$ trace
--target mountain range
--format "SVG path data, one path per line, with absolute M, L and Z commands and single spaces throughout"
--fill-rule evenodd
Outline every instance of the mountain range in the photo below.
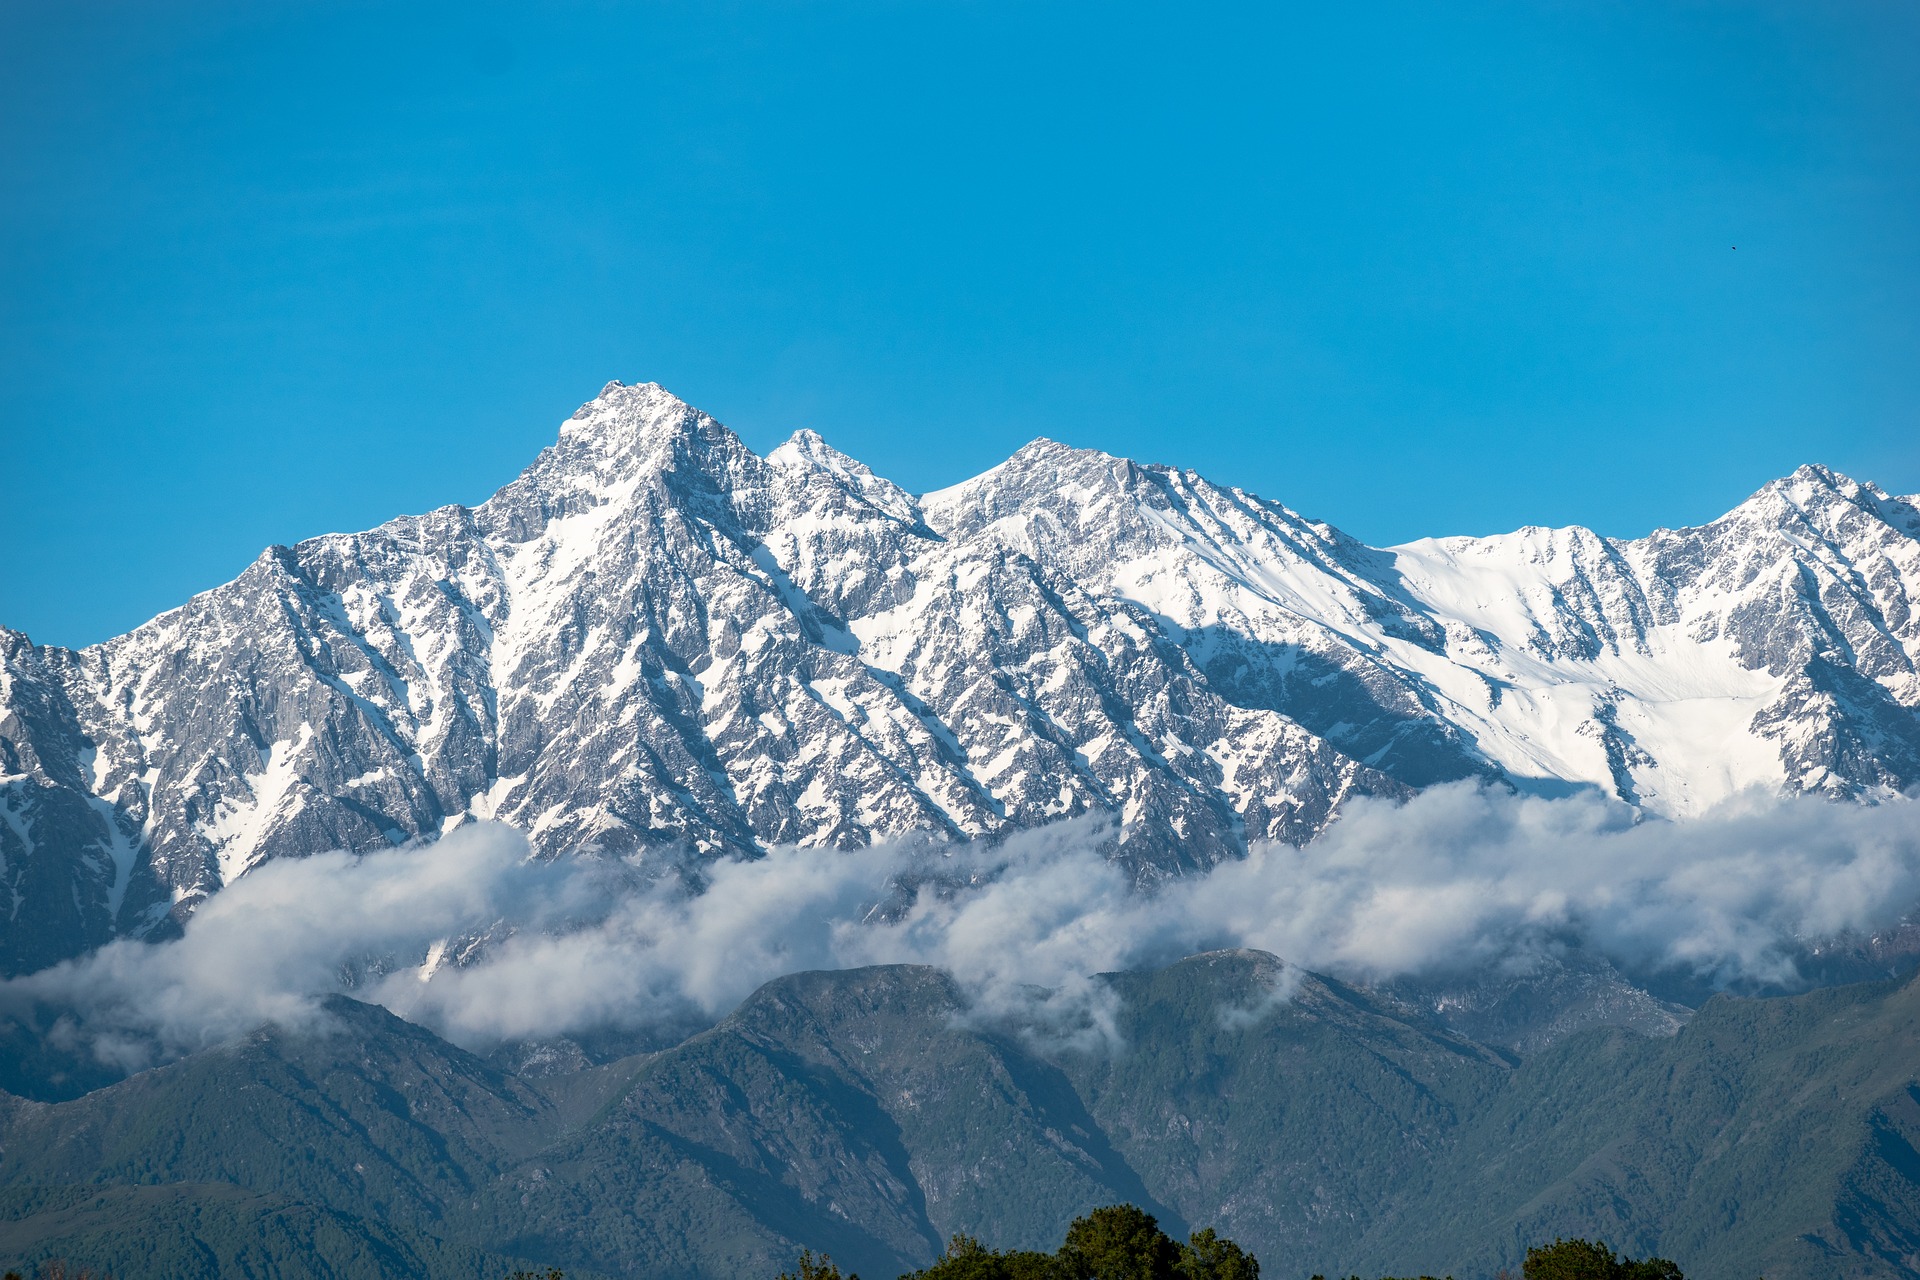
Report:
M 986 845 L 1067 819 L 1105 855 L 1080 862 L 1155 911 L 1262 845 L 1306 845 L 1357 803 L 1477 779 L 1472 795 L 1604 796 L 1631 817 L 1688 821 L 1749 793 L 1895 806 L 1920 778 L 1920 503 L 1809 465 L 1708 524 L 1624 541 L 1572 527 L 1374 548 L 1280 505 L 1186 472 L 1038 440 L 972 481 L 914 496 L 804 430 L 765 456 L 658 386 L 607 384 L 521 476 L 484 502 L 268 550 L 240 576 L 121 637 L 73 651 L 0 629 L 0 970 L 26 976 L 123 939 L 167 943 L 218 893 L 273 860 L 419 846 L 475 821 L 516 827 L 512 867 L 529 874 L 607 868 L 640 893 L 665 869 L 696 893 L 724 872 L 886 842 Z M 469 1275 L 554 1265 L 574 1276 L 769 1277 L 809 1247 L 876 1277 L 924 1265 L 957 1230 L 1002 1246 L 1044 1246 L 1096 1204 L 1140 1203 L 1176 1232 L 1211 1225 L 1254 1249 L 1272 1275 L 1382 1271 L 1487 1275 L 1557 1234 L 1601 1235 L 1626 1253 L 1673 1256 L 1698 1280 L 1920 1278 L 1920 978 L 1920 920 L 1868 936 L 1782 936 L 1801 994 L 1716 995 L 1714 971 L 1608 954 L 1581 941 L 1577 911 L 1515 953 L 1378 975 L 1324 974 L 1241 948 L 1093 978 L 1091 1005 L 989 1002 L 949 971 L 905 964 L 786 975 L 723 1015 L 465 1045 L 343 994 L 215 1047 L 142 1058 L 37 979 L 7 985 L 0 1070 L 0 1264 L 64 1256 L 139 1277 Z M 1837 875 L 1899 886 L 1892 844 Z M 424 957 L 350 957 L 372 982 Z M 108 950 L 123 977 L 159 952 Z M 482 964 L 504 926 L 448 962 Z M 221 901 L 239 911 L 286 866 Z
M 1521 1061 L 1453 1033 L 1419 1010 L 1253 952 L 1232 950 L 1107 978 L 1120 1009 L 1112 1040 L 1083 1045 L 1038 1026 L 981 1018 L 944 973 L 911 965 L 790 975 L 767 985 L 717 1025 L 677 1045 L 583 1070 L 502 1069 L 374 1006 L 332 996 L 319 1029 L 269 1028 L 61 1103 L 0 1097 L 0 1264 L 64 1256 L 130 1280 L 502 1275 L 529 1266 L 562 1268 L 576 1280 L 639 1275 L 691 1280 L 773 1276 L 809 1247 L 873 1278 L 927 1263 L 951 1232 L 970 1232 L 1002 1246 L 1050 1247 L 1073 1217 L 1103 1203 L 1136 1202 L 1177 1233 L 1210 1224 L 1255 1251 L 1270 1278 L 1351 1272 L 1487 1276 L 1557 1235 L 1601 1236 L 1625 1252 L 1673 1257 L 1693 1280 L 1851 1280 L 1920 1276 L 1920 980 L 1906 978 L 1764 1000 L 1717 996 L 1672 1036 L 1593 1026 Z
M 543 856 L 749 855 L 778 844 L 841 848 L 912 835 L 968 842 L 1091 812 L 1113 818 L 1111 852 L 1144 886 L 1242 855 L 1253 841 L 1308 841 L 1354 796 L 1402 797 L 1441 781 L 1475 778 L 1547 795 L 1592 788 L 1651 813 L 1684 818 L 1748 788 L 1873 802 L 1920 783 L 1920 503 L 1811 465 L 1772 483 L 1714 523 L 1621 541 L 1574 527 L 1374 548 L 1283 506 L 1187 472 L 1039 440 L 974 480 L 916 497 L 804 430 L 765 457 L 658 386 L 611 383 L 580 409 L 530 468 L 487 501 L 267 550 L 237 578 L 109 642 L 70 651 L 0 628 L 0 879 L 9 895 L 0 966 L 24 974 L 120 938 L 168 937 L 209 897 L 266 860 L 427 840 L 475 818 L 513 823 Z

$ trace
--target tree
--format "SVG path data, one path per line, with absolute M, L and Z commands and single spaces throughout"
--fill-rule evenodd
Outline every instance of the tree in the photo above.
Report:
M 1178 1271 L 1187 1280 L 1258 1280 L 1260 1267 L 1256 1258 L 1242 1250 L 1233 1240 L 1218 1236 L 1212 1227 L 1190 1235 L 1188 1244 L 1180 1249 Z
M 1185 1245 L 1178 1244 L 1159 1228 L 1156 1218 L 1135 1206 L 1125 1204 L 1102 1207 L 1074 1220 L 1060 1249 L 1054 1254 L 1018 1250 L 992 1251 L 976 1238 L 961 1234 L 952 1235 L 943 1254 L 932 1264 L 899 1280 L 1259 1280 L 1258 1260 L 1210 1228 L 1192 1234 Z M 784 1273 L 778 1280 L 842 1280 L 839 1272 L 829 1259 L 802 1252 L 798 1274 Z
M 859 1280 L 857 1273 L 844 1277 L 830 1257 L 824 1254 L 817 1257 L 804 1248 L 798 1258 L 797 1273 L 783 1272 L 777 1280 Z
M 1158 1226 L 1156 1218 L 1135 1206 L 1127 1204 L 1099 1208 L 1071 1223 L 1058 1257 L 1066 1274 L 1074 1280 L 1178 1280 L 1181 1250 Z
M 1058 1261 L 1053 1255 L 1024 1251 L 995 1252 L 989 1250 L 975 1238 L 957 1234 L 951 1238 L 944 1254 L 929 1268 L 914 1273 L 906 1280 L 1059 1280 L 1061 1274 Z
M 1619 1274 L 1620 1280 L 1686 1280 L 1678 1265 L 1670 1260 L 1656 1257 L 1640 1260 L 1623 1260 Z
M 1552 1245 L 1532 1247 L 1528 1250 L 1522 1269 L 1523 1280 L 1684 1280 L 1684 1275 L 1676 1264 L 1669 1260 L 1655 1257 L 1637 1260 L 1617 1256 L 1604 1242 L 1576 1239 L 1557 1239 Z

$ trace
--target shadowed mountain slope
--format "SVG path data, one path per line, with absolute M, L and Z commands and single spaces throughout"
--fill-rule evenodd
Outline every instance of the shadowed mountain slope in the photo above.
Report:
M 1610 1028 L 1582 1032 L 1523 1062 L 1445 1031 L 1412 1010 L 1248 952 L 1221 952 L 1103 980 L 1107 995 L 1064 1020 L 984 1015 L 940 972 L 907 966 L 791 976 L 765 986 L 725 1021 L 673 1048 L 569 1075 L 521 1081 L 379 1010 L 336 998 L 313 1030 L 266 1031 L 61 1104 L 8 1100 L 0 1110 L 0 1262 L 66 1253 L 129 1277 L 229 1274 L 249 1248 L 253 1275 L 464 1275 L 519 1259 L 583 1275 L 772 1276 L 805 1245 L 875 1277 L 925 1263 L 954 1230 L 1012 1245 L 1050 1245 L 1074 1215 L 1100 1203 L 1139 1202 L 1175 1228 L 1212 1224 L 1255 1250 L 1270 1275 L 1424 1270 L 1480 1275 L 1555 1233 L 1602 1235 L 1630 1251 L 1664 1253 L 1704 1280 L 1920 1276 L 1914 1245 L 1920 1214 L 1920 983 L 1871 984 L 1773 1000 L 1716 999 L 1673 1037 L 1651 1039 Z M 151 1262 L 113 1215 L 136 1208 L 154 1222 Z

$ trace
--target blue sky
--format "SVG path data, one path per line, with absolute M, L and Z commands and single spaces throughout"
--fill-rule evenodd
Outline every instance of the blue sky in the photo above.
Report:
M 486 495 L 515 474 L 607 378 L 660 381 L 766 449 L 803 425 L 915 490 L 981 471 L 1036 435 L 1199 469 L 1381 542 L 1578 521 L 1621 536 L 1713 517 L 1769 478 L 1815 459 L 1904 493 L 1920 490 L 1920 10 L 1912 4 L 1475 3 L 1210 6 L 1015 4 L 96 5 L 0 5 L 0 622 L 66 645 L 102 639 L 235 574 L 265 546 Z

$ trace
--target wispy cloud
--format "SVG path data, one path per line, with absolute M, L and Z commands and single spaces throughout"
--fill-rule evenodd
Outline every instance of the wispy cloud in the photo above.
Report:
M 66 1030 L 103 1058 L 129 1067 L 219 1041 L 268 1021 L 298 1025 L 315 1017 L 316 996 L 347 989 L 469 1045 L 724 1013 L 765 980 L 799 970 L 911 961 L 947 968 L 988 1011 L 1030 1002 L 1035 987 L 1085 997 L 1092 975 L 1227 945 L 1267 949 L 1299 965 L 1364 980 L 1509 963 L 1570 936 L 1635 970 L 1678 968 L 1719 981 L 1793 982 L 1795 940 L 1888 927 L 1920 899 L 1920 826 L 1911 802 L 1856 808 L 1814 800 L 1747 797 L 1684 824 L 1645 819 L 1596 797 L 1542 800 L 1464 784 L 1435 788 L 1403 804 L 1362 800 L 1308 847 L 1260 846 L 1250 857 L 1142 894 L 1099 853 L 1104 827 L 1084 820 L 1017 835 L 997 847 L 900 844 L 849 852 L 793 849 L 707 866 L 703 892 L 594 861 L 531 862 L 525 840 L 504 825 L 471 826 L 423 848 L 276 862 L 255 870 L 206 905 L 176 942 L 120 944 L 0 987 L 0 1010 L 27 1003 L 64 1012 Z

